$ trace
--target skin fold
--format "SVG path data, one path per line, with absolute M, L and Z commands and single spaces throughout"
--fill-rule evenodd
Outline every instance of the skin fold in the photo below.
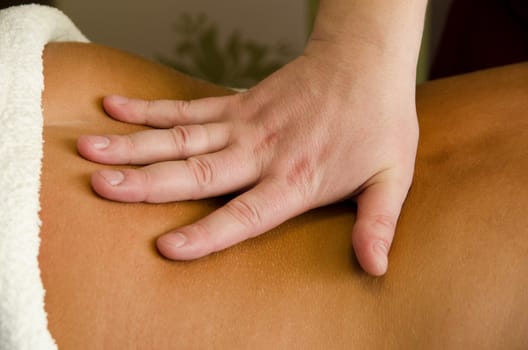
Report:
M 95 169 L 114 168 L 84 160 L 76 151 L 76 141 L 82 134 L 124 134 L 149 128 L 119 122 L 108 117 L 101 108 L 104 95 L 116 94 L 145 99 L 191 99 L 232 94 L 227 90 L 190 78 L 165 67 L 116 50 L 92 44 L 48 44 L 44 54 L 45 90 L 43 94 L 44 124 L 44 151 L 41 198 L 42 237 L 40 259 L 50 330 L 61 349 L 186 349 L 291 348 L 322 349 L 444 348 L 521 349 L 528 341 L 528 228 L 526 175 L 528 171 L 528 64 L 521 64 L 443 80 L 420 86 L 417 91 L 417 107 L 421 131 L 414 181 L 401 215 L 390 256 L 392 269 L 382 278 L 371 277 L 361 270 L 350 245 L 350 229 L 355 219 L 356 205 L 349 200 L 310 211 L 290 220 L 262 236 L 192 262 L 175 262 L 162 258 L 156 250 L 155 240 L 166 231 L 198 220 L 228 202 L 232 197 L 159 204 L 113 202 L 100 197 L 91 190 L 90 178 Z

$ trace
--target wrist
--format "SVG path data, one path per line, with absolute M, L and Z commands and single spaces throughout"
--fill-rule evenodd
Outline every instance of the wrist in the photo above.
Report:
M 315 36 L 310 38 L 305 48 L 303 56 L 304 56 L 319 67 L 323 74 L 328 77 L 334 77 L 339 79 L 358 80 L 363 74 L 368 79 L 372 79 L 376 76 L 381 75 L 385 81 L 398 81 L 398 84 L 406 84 L 410 88 L 415 89 L 417 57 L 411 53 L 407 52 L 401 52 L 361 39 L 353 40 L 343 43 L 338 40 L 326 40 Z
M 394 62 L 401 69 L 405 69 L 414 75 L 415 73 L 422 35 L 426 4 L 427 0 L 411 0 L 404 2 L 393 0 L 320 0 L 320 5 L 314 28 L 306 47 L 305 54 L 322 53 L 329 50 L 339 57 L 348 58 L 362 56 L 369 56 L 376 61 Z

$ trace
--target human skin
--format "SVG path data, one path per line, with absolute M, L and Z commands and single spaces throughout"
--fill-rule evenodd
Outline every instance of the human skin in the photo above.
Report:
M 135 170 L 95 172 L 92 178 L 93 189 L 103 197 L 122 202 L 166 202 L 211 197 L 238 191 L 242 193 L 215 212 L 198 221 L 172 230 L 157 241 L 158 250 L 166 257 L 177 260 L 196 259 L 256 236 L 303 212 L 351 197 L 358 202 L 358 218 L 351 234 L 355 252 L 362 267 L 373 276 L 385 274 L 388 264 L 387 257 L 400 211 L 412 180 L 418 135 L 415 106 L 415 72 L 426 4 L 425 0 L 400 1 L 396 0 L 322 0 L 313 32 L 302 55 L 248 91 L 227 97 L 188 101 L 131 101 L 115 95 L 105 99 L 106 112 L 118 120 L 157 127 L 166 130 L 125 136 L 85 136 L 79 140 L 79 152 L 88 159 L 107 164 L 138 164 L 147 166 Z
M 361 270 L 349 245 L 349 228 L 355 221 L 355 205 L 349 201 L 310 211 L 253 240 L 195 261 L 177 262 L 164 259 L 156 253 L 155 241 L 160 233 L 199 219 L 229 201 L 225 198 L 162 204 L 118 203 L 98 197 L 89 186 L 90 173 L 101 167 L 76 155 L 76 139 L 85 132 L 125 134 L 145 128 L 108 119 L 101 107 L 103 96 L 113 92 L 138 98 L 187 99 L 228 94 L 227 90 L 191 79 L 167 68 L 112 49 L 86 44 L 49 44 L 44 55 L 45 90 L 43 95 L 44 123 L 44 154 L 41 184 L 42 223 L 40 261 L 50 329 L 61 349 L 288 349 L 292 348 L 313 349 L 523 349 L 528 341 L 528 230 L 528 188 L 525 181 L 528 170 L 528 64 L 520 65 L 429 83 L 418 88 L 417 101 L 421 130 L 414 183 L 404 207 L 391 253 L 391 271 L 381 278 L 372 278 Z

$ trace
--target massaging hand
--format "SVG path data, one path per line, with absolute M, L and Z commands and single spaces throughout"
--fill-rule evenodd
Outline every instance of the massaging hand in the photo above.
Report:
M 201 220 L 162 236 L 157 242 L 160 252 L 169 259 L 184 260 L 199 258 L 265 232 L 287 220 L 308 210 L 348 198 L 356 198 L 358 205 L 357 219 L 352 231 L 353 248 L 361 265 L 369 274 L 383 275 L 387 268 L 387 256 L 401 207 L 411 183 L 417 144 L 418 132 L 414 100 L 414 81 L 394 64 L 370 47 L 358 47 L 355 57 L 343 57 L 339 50 L 314 41 L 304 54 L 247 92 L 225 97 L 206 98 L 192 101 L 152 101 L 130 100 L 114 96 L 107 97 L 104 102 L 105 110 L 115 119 L 130 123 L 143 124 L 158 128 L 129 135 L 85 136 L 78 139 L 79 152 L 88 159 L 105 164 L 142 164 L 146 167 L 119 171 L 101 170 L 92 175 L 92 186 L 97 193 L 108 199 L 125 202 L 149 202 L 153 203 L 205 198 L 237 191 L 244 192 L 224 206 Z

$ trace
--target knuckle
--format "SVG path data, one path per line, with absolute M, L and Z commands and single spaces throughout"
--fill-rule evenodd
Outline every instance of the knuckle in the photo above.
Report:
M 131 173 L 137 175 L 137 180 L 140 184 L 136 188 L 138 199 L 140 201 L 150 203 L 154 203 L 157 201 L 152 197 L 153 181 L 150 171 L 139 170 Z
M 188 158 L 186 163 L 190 170 L 196 183 L 200 189 L 202 189 L 209 185 L 213 182 L 214 174 L 214 170 L 212 165 L 210 161 L 201 158 L 195 157 Z
M 304 198 L 308 197 L 315 187 L 314 181 L 315 177 L 315 167 L 313 162 L 308 157 L 304 157 L 295 161 L 292 166 L 287 173 L 286 177 L 288 185 L 293 188 L 297 190 Z
M 192 105 L 193 105 L 192 100 L 183 100 L 175 102 L 177 103 L 177 109 L 183 122 L 187 122 L 191 120 L 192 119 L 192 115 L 191 111 Z
M 262 221 L 262 217 L 257 208 L 246 200 L 244 199 L 236 199 L 226 204 L 225 208 L 227 212 L 245 227 L 251 229 L 259 226 Z
M 260 104 L 255 103 L 253 95 L 248 90 L 226 97 L 225 99 L 224 112 L 230 119 L 234 119 L 246 121 L 251 120 L 253 116 L 257 115 L 261 107 Z
M 196 222 L 186 227 L 185 231 L 191 236 L 193 241 L 199 243 L 203 250 L 203 255 L 207 255 L 213 252 L 220 250 L 221 248 L 220 244 L 214 239 L 214 235 L 210 228 L 209 228 L 201 222 Z
M 176 126 L 168 130 L 174 148 L 177 154 L 184 156 L 187 156 L 189 153 L 190 139 L 191 139 L 189 131 L 186 127 L 182 126 Z
M 260 157 L 262 153 L 269 152 L 279 142 L 280 138 L 280 131 L 268 125 L 265 125 L 261 128 L 262 132 L 256 137 L 257 142 L 253 148 L 253 156 Z
M 152 116 L 156 106 L 155 103 L 155 101 L 151 100 L 146 100 L 144 103 L 144 112 L 147 117 L 151 117 Z
M 125 155 L 126 159 L 125 163 L 128 164 L 132 164 L 133 160 L 132 159 L 132 155 L 135 153 L 136 147 L 135 143 L 131 135 L 124 135 L 122 139 L 124 142 Z
M 377 214 L 373 216 L 372 217 L 372 221 L 374 225 L 380 227 L 384 228 L 388 230 L 394 231 L 396 227 L 396 223 L 397 219 L 394 216 L 385 214 Z

